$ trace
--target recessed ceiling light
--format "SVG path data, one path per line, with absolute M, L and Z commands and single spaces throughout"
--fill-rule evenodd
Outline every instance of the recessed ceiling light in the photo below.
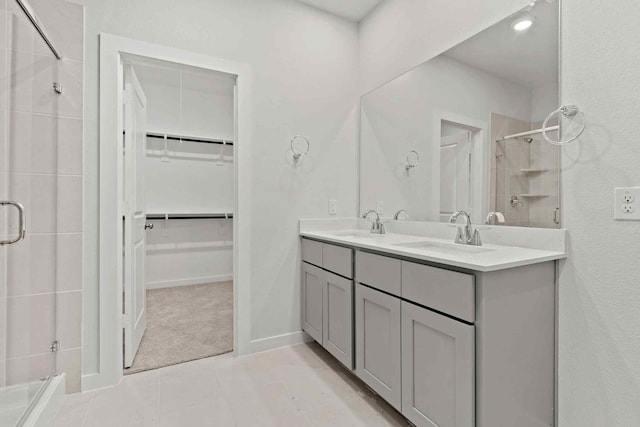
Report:
M 516 20 L 513 21 L 511 25 L 512 29 L 518 32 L 522 32 L 527 30 L 535 23 L 535 19 L 532 15 L 524 14 L 519 16 Z

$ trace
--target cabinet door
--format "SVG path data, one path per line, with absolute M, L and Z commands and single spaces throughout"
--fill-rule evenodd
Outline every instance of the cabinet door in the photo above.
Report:
M 418 427 L 474 427 L 474 382 L 475 372 L 474 327 L 438 314 L 407 302 L 402 302 L 402 414 Z
M 397 409 L 401 411 L 401 362 L 400 325 L 401 321 L 400 312 L 400 299 L 361 285 L 356 284 L 356 311 L 355 325 L 356 329 L 356 374 L 370 387 Z
M 324 270 L 323 335 L 323 345 L 329 352 L 349 369 L 353 369 L 353 281 L 328 272 Z
M 315 340 L 322 345 L 323 335 L 322 331 L 323 325 L 323 293 L 324 288 L 323 271 L 319 268 L 303 261 L 302 266 L 302 329 L 306 332 Z

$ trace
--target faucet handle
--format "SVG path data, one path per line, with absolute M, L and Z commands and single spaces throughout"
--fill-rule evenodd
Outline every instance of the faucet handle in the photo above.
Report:
M 386 234 L 385 227 L 385 225 L 381 219 L 378 226 L 378 233 L 381 234 Z
M 470 241 L 470 245 L 477 246 L 482 246 L 482 242 L 479 231 L 480 230 L 476 229 L 475 230 L 472 237 Z

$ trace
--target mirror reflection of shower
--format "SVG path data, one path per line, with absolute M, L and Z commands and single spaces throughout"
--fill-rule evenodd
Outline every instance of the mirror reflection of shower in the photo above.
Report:
M 505 225 L 551 228 L 559 228 L 559 187 L 560 153 L 559 147 L 546 143 L 542 136 L 542 122 L 538 121 L 529 122 L 494 113 L 491 118 L 492 138 L 492 156 L 491 181 L 492 195 L 490 201 L 492 211 L 502 212 L 505 217 Z M 556 137 L 558 133 L 557 123 L 550 123 L 546 129 L 547 134 Z

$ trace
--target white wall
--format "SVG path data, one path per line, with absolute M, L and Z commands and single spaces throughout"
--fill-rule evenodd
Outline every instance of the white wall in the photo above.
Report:
M 299 259 L 298 218 L 327 216 L 327 199 L 337 199 L 339 216 L 356 215 L 357 188 L 356 159 L 358 85 L 358 40 L 356 25 L 295 2 L 284 0 L 189 0 L 177 2 L 172 0 L 86 0 L 86 129 L 85 133 L 87 173 L 85 185 L 87 229 L 97 230 L 98 110 L 98 32 L 106 32 L 247 63 L 252 67 L 253 78 L 251 140 L 253 172 L 251 270 L 251 339 L 257 340 L 300 331 Z M 89 315 L 85 323 L 84 374 L 97 371 L 98 307 L 97 235 L 94 230 L 86 239 L 85 307 Z M 289 140 L 300 132 L 311 140 L 311 152 L 300 169 L 290 167 L 287 155 Z
M 612 219 L 614 186 L 640 186 L 640 147 L 638 143 L 640 108 L 640 57 L 637 53 L 640 37 L 637 22 L 640 15 L 640 3 L 633 0 L 622 0 L 612 3 L 592 1 L 562 0 L 562 102 L 578 104 L 587 114 L 587 130 L 578 143 L 562 149 L 562 195 L 563 223 L 570 231 L 570 257 L 560 271 L 560 427 L 603 426 L 640 426 L 640 274 L 631 267 L 637 265 L 640 252 L 640 228 L 637 222 L 616 222 Z
M 360 41 L 360 51 L 361 89 L 363 94 L 392 79 L 413 67 L 439 54 L 524 7 L 529 2 L 525 0 L 489 0 L 485 1 L 469 0 L 386 0 L 361 22 L 359 27 Z
M 168 141 L 165 152 L 165 140 L 148 137 L 145 164 L 145 204 L 147 214 L 181 213 L 186 214 L 211 213 L 233 213 L 235 204 L 233 148 L 229 146 L 183 141 Z M 234 136 L 234 92 L 235 78 L 222 73 L 206 72 L 159 62 L 134 66 L 147 100 L 147 132 L 227 140 L 232 141 Z M 147 241 L 145 267 L 145 281 L 148 289 L 232 280 L 233 268 L 232 219 L 192 219 L 187 220 L 150 221 L 155 228 L 146 231 Z
M 640 105 L 637 101 L 640 90 L 640 57 L 635 53 L 640 43 L 637 19 L 640 14 L 640 3 L 633 0 L 622 0 L 617 3 L 575 0 L 562 0 L 562 57 L 561 90 L 563 103 L 576 103 L 586 111 L 589 125 L 579 143 L 562 149 L 562 220 L 570 235 L 570 257 L 561 268 L 559 283 L 559 427 L 612 426 L 640 426 L 640 339 L 638 320 L 640 316 L 640 289 L 637 272 L 628 267 L 637 264 L 640 247 L 638 223 L 613 222 L 613 186 L 640 186 L 640 146 L 638 142 Z M 458 41 L 460 33 L 471 34 L 525 4 L 517 1 L 465 2 L 406 0 L 387 0 L 386 5 L 361 24 L 361 70 L 366 89 L 423 62 L 434 51 L 446 50 Z
M 553 111 L 559 107 L 559 86 L 558 82 L 553 82 L 542 86 L 536 87 L 532 89 L 532 97 L 531 117 L 529 121 L 533 123 L 541 122 Z
M 372 92 L 362 97 L 362 118 L 360 167 L 361 183 L 360 187 L 361 209 L 376 209 L 379 201 L 384 201 L 384 216 L 392 216 L 398 209 L 406 209 L 411 219 L 438 221 L 440 198 L 434 192 L 439 187 L 440 175 L 435 172 L 440 159 L 440 135 L 434 135 L 435 115 L 443 112 L 455 114 L 475 123 L 480 122 L 485 124 L 485 137 L 489 137 L 491 117 L 492 112 L 528 120 L 531 114 L 531 91 L 527 88 L 505 80 L 442 55 L 419 66 Z M 420 155 L 420 165 L 408 176 L 405 170 L 406 155 L 411 150 L 417 150 Z M 477 221 L 481 212 L 474 212 Z
M 167 287 L 226 281 L 232 280 L 233 268 L 233 225 L 231 219 L 196 219 L 194 220 L 148 220 L 154 225 L 153 229 L 147 231 L 147 240 L 145 266 L 147 288 L 152 289 Z

